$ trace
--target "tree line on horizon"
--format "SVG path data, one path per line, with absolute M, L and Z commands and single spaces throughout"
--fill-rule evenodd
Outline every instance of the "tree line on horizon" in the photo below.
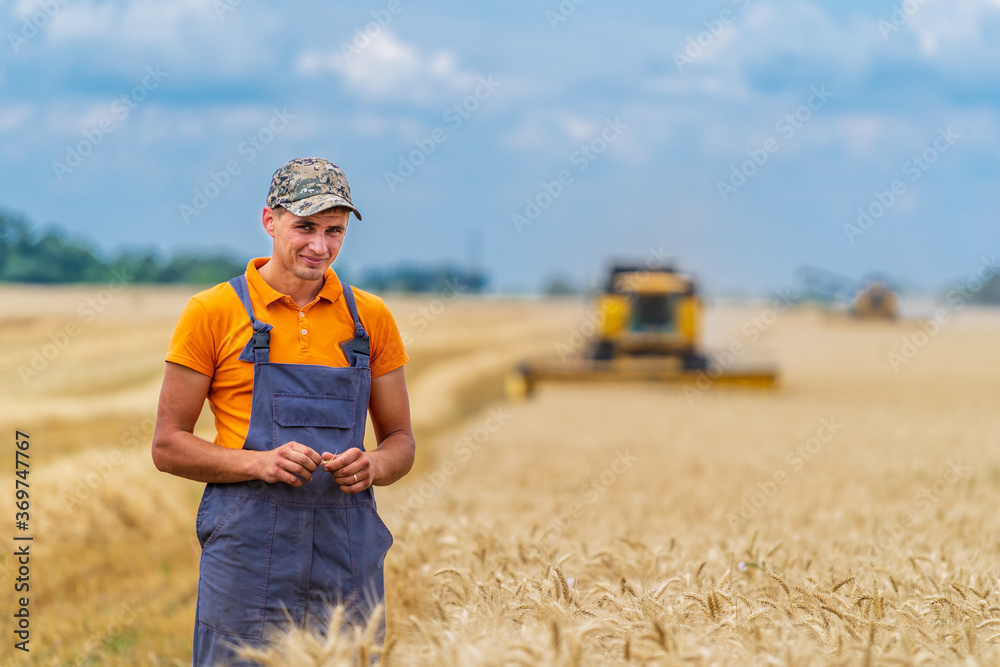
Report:
M 126 249 L 109 258 L 104 258 L 86 241 L 71 237 L 56 226 L 40 231 L 23 217 L 0 211 L 0 282 L 45 284 L 106 282 L 111 275 L 129 275 L 130 282 L 150 284 L 171 284 L 175 283 L 212 284 L 226 280 L 244 271 L 246 263 L 220 253 L 212 255 L 190 252 L 177 254 L 171 258 L 164 258 L 157 250 L 149 248 Z
M 243 273 L 250 258 L 239 259 L 225 253 L 183 252 L 166 259 L 157 249 L 145 248 L 126 249 L 109 258 L 102 257 L 87 241 L 71 237 L 57 226 L 39 230 L 23 217 L 0 210 L 0 283 L 62 284 L 67 283 L 101 283 L 116 275 L 128 275 L 130 283 L 147 284 L 181 284 L 214 285 Z M 363 288 L 401 292 L 441 292 L 450 290 L 471 293 L 482 292 L 489 282 L 485 272 L 448 265 L 434 266 L 402 265 L 394 268 L 371 270 L 356 276 L 338 266 L 338 276 Z
M 57 227 L 38 229 L 22 216 L 0 210 L 0 283 L 62 284 L 67 283 L 102 283 L 117 275 L 128 275 L 130 283 L 215 285 L 243 273 L 250 258 L 238 259 L 229 254 L 188 251 L 165 257 L 156 248 L 133 248 L 120 251 L 111 258 L 104 258 L 85 240 L 72 237 Z M 448 264 L 432 266 L 402 264 L 395 267 L 372 269 L 356 274 L 338 264 L 337 271 L 341 278 L 364 289 L 408 293 L 459 292 L 473 294 L 483 292 L 489 285 L 489 278 L 485 271 Z M 1000 272 L 991 266 L 974 289 L 963 289 L 963 300 L 984 305 L 1000 305 Z M 579 295 L 589 291 L 566 278 L 551 275 L 541 291 L 549 295 Z

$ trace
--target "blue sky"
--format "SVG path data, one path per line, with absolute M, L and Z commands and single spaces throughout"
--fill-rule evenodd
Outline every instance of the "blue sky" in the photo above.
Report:
M 107 251 L 129 246 L 226 250 L 241 258 L 269 254 L 270 244 L 258 221 L 271 174 L 288 159 L 317 154 L 344 167 L 365 221 L 352 223 L 340 261 L 353 271 L 405 261 L 423 263 L 480 259 L 499 289 L 533 289 L 555 273 L 589 283 L 610 257 L 673 256 L 713 290 L 755 292 L 793 284 L 795 267 L 811 264 L 855 278 L 877 270 L 911 286 L 928 289 L 972 276 L 996 248 L 996 196 L 1000 131 L 1000 0 L 834 2 L 745 0 L 681 3 L 568 0 L 537 3 L 489 2 L 262 3 L 244 0 L 149 2 L 130 0 L 0 0 L 5 37 L 0 61 L 0 206 L 88 238 Z

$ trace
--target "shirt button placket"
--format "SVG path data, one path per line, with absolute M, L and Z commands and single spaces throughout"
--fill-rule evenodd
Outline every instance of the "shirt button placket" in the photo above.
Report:
M 307 350 L 309 346 L 307 335 L 308 333 L 308 325 L 306 315 L 304 311 L 300 310 L 299 312 L 300 334 L 300 348 L 303 350 Z

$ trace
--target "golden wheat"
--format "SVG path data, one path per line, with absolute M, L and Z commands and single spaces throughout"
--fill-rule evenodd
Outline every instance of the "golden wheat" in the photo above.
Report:
M 587 315 L 579 303 L 469 301 L 452 303 L 426 330 L 411 332 L 409 383 L 420 430 L 417 467 L 403 482 L 377 491 L 380 510 L 396 538 L 387 560 L 387 644 L 375 646 L 371 628 L 341 628 L 336 614 L 325 637 L 298 630 L 277 634 L 271 647 L 246 654 L 263 665 L 355 665 L 377 657 L 382 665 L 703 665 L 758 664 L 983 665 L 1000 663 L 1000 447 L 1000 415 L 994 408 L 1000 381 L 1000 318 L 991 313 L 962 313 L 897 373 L 885 358 L 916 325 L 832 322 L 810 311 L 787 312 L 752 350 L 779 357 L 784 386 L 775 393 L 719 392 L 690 397 L 674 386 L 544 387 L 535 400 L 511 406 L 498 395 L 503 368 L 518 357 L 555 349 Z M 5 428 L 33 431 L 33 520 L 39 536 L 32 604 L 35 664 L 180 665 L 188 663 L 198 560 L 192 525 L 200 486 L 157 473 L 148 459 L 148 421 L 155 406 L 163 348 L 184 296 L 180 290 L 126 292 L 32 383 L 22 383 L 15 369 L 46 334 L 71 320 L 80 291 L 52 300 L 54 311 L 32 311 L 20 292 L 9 303 L 26 305 L 0 328 Z M 710 311 L 711 346 L 742 340 L 739 327 L 759 310 L 734 306 Z M 404 332 L 422 301 L 391 302 Z M 137 449 L 122 438 L 136 427 L 145 438 Z M 0 664 L 17 658 L 7 644 L 0 646 Z M 9 494 L 2 494 L 0 514 L 12 517 Z M 197 432 L 211 437 L 210 419 L 202 419 Z M 10 558 L 0 563 L 0 575 L 10 576 Z

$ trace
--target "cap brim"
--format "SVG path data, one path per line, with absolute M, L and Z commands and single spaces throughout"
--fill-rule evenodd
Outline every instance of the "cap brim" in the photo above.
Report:
M 300 217 L 310 216 L 328 209 L 336 207 L 345 207 L 351 210 L 360 222 L 362 216 L 356 207 L 350 202 L 336 195 L 322 194 L 291 202 L 279 202 L 276 204 L 284 208 L 293 214 Z

